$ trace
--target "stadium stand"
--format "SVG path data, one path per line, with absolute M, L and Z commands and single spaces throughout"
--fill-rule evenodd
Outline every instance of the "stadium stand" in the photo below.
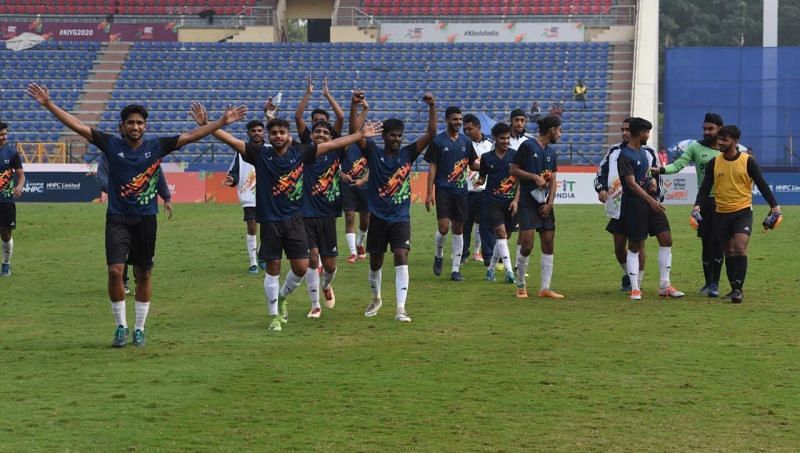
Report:
M 496 1 L 474 0 L 408 0 L 401 2 L 394 0 L 363 0 L 362 9 L 368 14 L 385 17 L 398 16 L 464 16 L 551 15 L 558 16 L 581 15 L 598 15 L 607 13 L 612 4 L 611 0 L 500 0 Z
M 202 11 L 211 10 L 220 15 L 235 15 L 244 8 L 255 5 L 256 0 L 136 0 L 128 1 L 106 0 L 60 0 L 56 1 L 38 0 L 5 0 L 0 3 L 0 14 L 44 14 L 74 16 L 91 15 L 95 16 L 124 15 L 163 16 L 186 14 L 197 14 Z

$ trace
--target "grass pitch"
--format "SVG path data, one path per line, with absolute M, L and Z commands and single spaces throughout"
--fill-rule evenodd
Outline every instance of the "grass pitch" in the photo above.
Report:
M 375 319 L 362 316 L 370 297 L 366 262 L 350 265 L 342 258 L 334 285 L 338 304 L 317 320 L 307 320 L 308 298 L 304 284 L 290 297 L 290 321 L 282 333 L 268 334 L 262 278 L 248 275 L 241 208 L 227 205 L 177 205 L 174 220 L 161 219 L 146 349 L 110 349 L 114 326 L 107 298 L 103 240 L 104 206 L 85 204 L 19 204 L 12 278 L 0 279 L 0 450 L 112 451 L 131 450 L 255 451 L 280 450 L 388 451 L 677 450 L 796 450 L 800 444 L 800 368 L 797 246 L 799 208 L 785 208 L 786 220 L 777 232 L 753 234 L 744 303 L 739 307 L 700 297 L 699 241 L 688 227 L 688 207 L 669 206 L 674 238 L 673 285 L 687 292 L 685 299 L 666 301 L 654 298 L 658 276 L 655 240 L 650 240 L 643 301 L 634 303 L 617 290 L 620 278 L 601 207 L 556 206 L 558 226 L 553 287 L 567 295 L 565 301 L 540 300 L 534 296 L 538 281 L 538 243 L 532 256 L 529 283 L 532 299 L 516 300 L 513 285 L 483 281 L 483 267 L 472 261 L 462 269 L 467 280 L 459 285 L 431 273 L 435 217 L 414 206 L 408 307 L 412 324 L 394 322 L 394 270 L 384 268 L 383 310 Z M 759 223 L 768 209 L 759 205 L 754 218 Z M 133 323 L 133 297 L 128 298 L 128 321 Z M 341 226 L 339 248 L 346 247 Z

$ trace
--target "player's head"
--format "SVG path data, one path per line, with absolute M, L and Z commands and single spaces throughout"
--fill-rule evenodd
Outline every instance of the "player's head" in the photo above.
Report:
M 311 139 L 314 144 L 319 144 L 331 141 L 333 134 L 333 126 L 327 121 L 319 121 L 313 124 L 311 134 Z
M 463 122 L 463 118 L 462 113 L 459 107 L 451 106 L 446 108 L 445 115 L 445 119 L 447 126 L 448 131 L 452 133 L 460 130 Z
M 144 106 L 136 104 L 131 104 L 124 107 L 120 113 L 120 132 L 122 136 L 131 140 L 137 140 L 141 139 L 146 129 L 146 124 L 148 116 L 147 110 Z
M 5 146 L 8 140 L 8 124 L 4 122 L 0 121 L 0 147 Z
M 311 120 L 312 118 L 312 124 L 315 124 L 320 121 L 329 121 L 329 114 L 326 110 L 319 108 L 317 108 L 312 111 Z
M 480 121 L 476 115 L 472 114 L 468 114 L 463 117 L 463 128 L 464 134 L 468 136 L 473 142 L 478 142 L 482 139 L 481 125 Z
M 261 121 L 257 120 L 252 120 L 246 124 L 247 135 L 250 142 L 256 144 L 264 144 L 264 125 Z
M 557 116 L 549 115 L 543 118 L 542 118 L 537 121 L 539 136 L 545 138 L 545 136 L 550 143 L 557 143 L 561 136 L 561 128 L 562 120 Z
M 274 148 L 281 149 L 291 144 L 290 127 L 288 121 L 280 118 L 274 118 L 268 122 L 267 129 L 269 136 L 269 142 Z
M 724 123 L 722 117 L 718 114 L 710 112 L 705 115 L 703 125 L 703 136 L 704 140 L 712 142 L 716 140 L 720 129 Z
M 511 127 L 513 132 L 518 135 L 522 134 L 525 130 L 527 122 L 527 117 L 525 111 L 522 109 L 515 109 L 511 112 L 510 117 Z
M 741 131 L 736 125 L 725 125 L 718 130 L 717 137 L 717 143 L 720 148 L 720 151 L 724 153 L 737 150 L 739 140 L 741 136 Z
M 635 117 L 630 119 L 629 123 L 630 135 L 630 141 L 638 141 L 640 145 L 646 145 L 652 128 L 652 123 L 644 118 Z
M 383 125 L 382 138 L 386 148 L 395 151 L 399 150 L 402 144 L 403 135 L 405 126 L 403 121 L 395 118 L 384 120 Z
M 632 118 L 633 117 L 628 117 L 623 120 L 621 127 L 622 143 L 626 143 L 630 141 L 630 122 Z
M 509 148 L 511 137 L 511 127 L 507 124 L 502 122 L 498 122 L 492 127 L 491 132 L 495 142 L 495 146 L 496 150 L 503 152 Z

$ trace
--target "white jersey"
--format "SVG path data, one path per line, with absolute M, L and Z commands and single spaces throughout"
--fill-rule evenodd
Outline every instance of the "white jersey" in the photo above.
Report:
M 238 152 L 232 162 L 229 170 L 229 174 L 234 174 L 237 178 L 237 192 L 240 203 L 242 207 L 256 207 L 256 175 L 254 166 L 244 161 Z
M 535 137 L 526 131 L 522 131 L 524 132 L 519 136 L 515 137 L 513 131 L 511 134 L 511 139 L 509 147 L 512 149 L 517 150 L 521 145 L 521 144 L 530 139 Z
M 480 159 L 482 155 L 493 150 L 494 148 L 494 142 L 485 136 L 482 136 L 481 140 L 477 142 L 472 142 L 477 156 Z M 486 183 L 477 187 L 473 184 L 479 179 L 479 171 L 468 170 L 468 192 L 481 192 L 485 189 Z

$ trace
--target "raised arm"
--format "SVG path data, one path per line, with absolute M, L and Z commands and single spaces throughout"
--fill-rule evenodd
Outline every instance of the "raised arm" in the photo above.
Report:
M 214 137 L 228 145 L 240 154 L 244 154 L 246 146 L 245 142 L 237 138 L 218 127 L 211 132 Z M 190 112 L 192 117 L 200 127 L 198 129 L 211 126 L 208 122 L 208 115 L 206 109 L 200 104 L 193 104 Z M 226 111 L 227 116 L 228 111 Z
M 345 148 L 352 144 L 380 134 L 382 131 L 382 123 L 378 122 L 368 122 L 356 133 L 337 138 L 329 142 L 322 143 L 317 145 L 317 156 L 319 156 L 333 150 Z
M 209 135 L 223 127 L 244 118 L 247 112 L 246 106 L 241 106 L 237 107 L 229 106 L 218 120 L 211 122 L 207 122 L 207 112 L 205 125 L 198 122 L 199 127 L 184 133 L 179 136 L 176 146 L 179 148 L 185 145 L 199 140 Z M 193 119 L 195 116 L 195 112 L 205 112 L 204 105 L 197 103 L 193 103 L 191 107 L 191 112 Z
M 432 93 L 424 93 L 423 100 L 429 107 L 429 114 L 427 126 L 425 134 L 419 137 L 416 142 L 417 152 L 420 153 L 426 148 L 436 134 L 437 132 L 437 124 L 435 98 Z
M 50 97 L 48 89 L 45 85 L 39 85 L 35 83 L 28 84 L 26 92 L 40 104 L 53 114 L 60 122 L 90 142 L 92 141 L 92 137 L 91 128 L 74 116 L 57 106 Z
M 310 74 L 307 77 L 307 86 L 306 91 L 303 97 L 297 107 L 295 114 L 295 121 L 297 129 L 297 134 L 302 134 L 306 128 L 306 124 L 303 118 L 305 111 L 311 96 L 313 93 L 313 84 Z
M 273 102 L 272 96 L 265 101 L 263 108 L 265 117 L 268 123 L 271 119 L 275 119 L 277 115 L 278 108 Z
M 354 90 L 351 102 L 349 121 L 349 133 L 351 134 L 360 129 L 366 119 L 369 108 L 369 106 L 365 98 L 363 91 L 358 90 Z M 359 105 L 363 108 L 360 113 L 356 112 Z
M 330 92 L 328 88 L 327 76 L 323 80 L 323 95 L 328 101 L 336 117 L 336 120 L 334 124 L 334 130 L 337 134 L 341 135 L 343 129 L 344 119 L 344 113 L 342 109 Z

